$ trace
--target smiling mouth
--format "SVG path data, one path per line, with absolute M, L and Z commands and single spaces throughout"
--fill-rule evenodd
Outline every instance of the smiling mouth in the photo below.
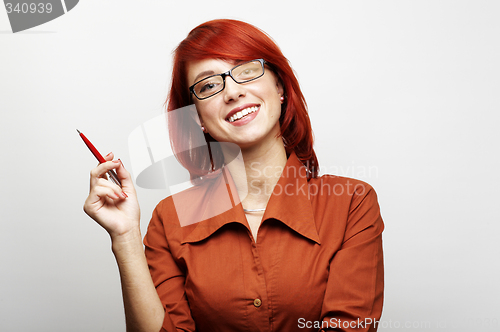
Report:
M 259 108 L 259 106 L 253 106 L 244 109 L 238 112 L 227 119 L 227 121 L 231 123 L 241 119 L 252 113 L 256 112 Z

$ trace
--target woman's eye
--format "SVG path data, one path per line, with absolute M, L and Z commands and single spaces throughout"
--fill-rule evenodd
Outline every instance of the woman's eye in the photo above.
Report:
M 254 70 L 252 69 L 247 69 L 242 72 L 242 76 L 251 76 L 253 74 Z
M 245 69 L 238 74 L 237 77 L 242 80 L 249 79 L 255 77 L 257 73 L 257 68 L 250 67 Z
M 200 93 L 209 92 L 216 89 L 216 88 L 218 84 L 213 82 L 206 82 L 208 83 L 204 83 L 200 89 Z

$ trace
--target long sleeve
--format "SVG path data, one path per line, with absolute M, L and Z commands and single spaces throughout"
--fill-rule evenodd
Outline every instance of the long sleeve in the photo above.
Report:
M 185 273 L 176 263 L 170 249 L 169 244 L 166 238 L 165 231 L 179 231 L 179 227 L 169 224 L 164 224 L 165 201 L 161 201 L 155 209 L 146 234 L 144 238 L 145 252 L 152 278 L 157 291 L 165 310 L 165 317 L 162 329 L 161 331 L 167 332 L 182 331 L 188 331 L 192 332 L 196 331 L 195 325 L 185 293 L 184 285 L 185 283 Z
M 384 275 L 382 243 L 382 233 L 384 226 L 381 216 L 376 194 L 370 186 L 366 184 L 357 188 L 352 195 L 345 227 L 345 235 L 341 247 L 336 253 L 330 263 L 330 271 L 321 315 L 323 331 L 360 331 L 375 332 L 382 312 L 383 299 Z

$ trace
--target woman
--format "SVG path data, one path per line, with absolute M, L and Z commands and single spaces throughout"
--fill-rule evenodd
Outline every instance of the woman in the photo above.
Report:
M 190 172 L 195 187 L 161 201 L 155 210 L 144 239 L 145 254 L 142 247 L 139 223 L 139 208 L 130 175 L 119 161 L 113 161 L 113 154 L 91 172 L 91 189 L 84 210 L 109 232 L 120 272 L 128 330 L 161 331 L 376 331 L 382 309 L 383 293 L 382 221 L 375 192 L 368 184 L 357 180 L 333 176 L 318 177 L 318 163 L 313 149 L 312 131 L 303 96 L 293 71 L 277 46 L 266 34 L 249 24 L 232 20 L 216 20 L 202 24 L 193 30 L 175 51 L 172 81 L 168 102 L 168 113 L 194 103 L 198 117 L 185 114 L 170 121 L 172 144 L 179 160 Z M 122 189 L 104 179 L 105 173 L 115 168 L 123 185 Z M 208 143 L 207 149 L 191 149 L 198 130 Z M 196 125 L 198 129 L 186 130 L 186 121 Z M 224 196 L 229 205 L 218 204 Z M 172 122 L 183 123 L 182 130 Z

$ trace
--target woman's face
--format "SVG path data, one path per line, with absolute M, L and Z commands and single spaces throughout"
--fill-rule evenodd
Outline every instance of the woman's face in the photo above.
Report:
M 225 87 L 223 91 L 205 100 L 199 100 L 193 95 L 193 99 L 200 118 L 201 124 L 212 137 L 220 142 L 229 142 L 237 144 L 242 149 L 267 145 L 275 142 L 280 132 L 279 119 L 281 112 L 281 102 L 280 98 L 283 94 L 282 86 L 273 72 L 266 67 L 263 76 L 253 81 L 241 84 L 236 83 L 229 75 L 225 79 Z M 218 59 L 207 59 L 188 64 L 187 77 L 189 86 L 208 76 L 223 73 L 233 68 L 236 64 Z M 239 111 L 252 112 L 236 120 Z

